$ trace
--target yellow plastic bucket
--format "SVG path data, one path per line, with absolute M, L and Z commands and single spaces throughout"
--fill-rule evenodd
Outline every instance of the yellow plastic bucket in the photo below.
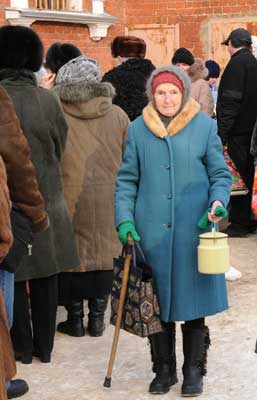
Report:
M 229 254 L 228 235 L 220 232 L 217 232 L 214 227 L 213 227 L 211 232 L 206 233 L 199 235 L 200 242 L 198 246 L 198 272 L 205 274 L 221 274 L 226 272 L 229 268 Z

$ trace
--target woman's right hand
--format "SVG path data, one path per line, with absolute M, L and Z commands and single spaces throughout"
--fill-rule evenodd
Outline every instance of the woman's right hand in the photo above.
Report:
M 118 226 L 118 238 L 123 245 L 126 245 L 128 240 L 128 233 L 130 233 L 134 241 L 140 241 L 140 238 L 135 228 L 134 224 L 130 221 L 125 221 Z

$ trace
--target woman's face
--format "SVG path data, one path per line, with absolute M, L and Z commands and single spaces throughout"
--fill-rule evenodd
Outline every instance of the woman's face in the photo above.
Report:
M 157 87 L 154 94 L 154 98 L 157 110 L 163 115 L 169 117 L 171 117 L 175 115 L 178 111 L 181 105 L 182 99 L 182 94 L 178 88 L 178 87 L 171 83 L 163 83 L 158 86 Z

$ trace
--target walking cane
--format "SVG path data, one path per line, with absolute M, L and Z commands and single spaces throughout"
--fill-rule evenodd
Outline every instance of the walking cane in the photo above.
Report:
M 117 349 L 118 342 L 122 319 L 123 309 L 126 295 L 130 265 L 132 257 L 132 246 L 135 244 L 130 233 L 128 235 L 128 240 L 126 248 L 126 253 L 124 266 L 122 280 L 121 290 L 116 322 L 114 335 L 113 340 L 110 357 L 108 365 L 107 374 L 103 386 L 107 387 L 111 387 L 111 378 L 114 361 Z

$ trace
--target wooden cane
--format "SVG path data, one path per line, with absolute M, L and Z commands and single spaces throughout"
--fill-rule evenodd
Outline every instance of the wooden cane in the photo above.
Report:
M 116 322 L 115 326 L 115 330 L 113 340 L 110 357 L 108 365 L 107 374 L 103 386 L 107 387 L 111 387 L 111 377 L 117 348 L 122 319 L 123 311 L 127 288 L 129 273 L 132 256 L 132 247 L 134 244 L 132 237 L 129 232 L 124 266 L 122 280 L 121 290 Z

